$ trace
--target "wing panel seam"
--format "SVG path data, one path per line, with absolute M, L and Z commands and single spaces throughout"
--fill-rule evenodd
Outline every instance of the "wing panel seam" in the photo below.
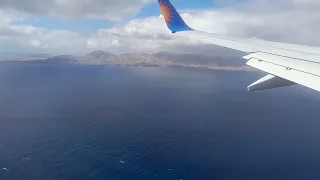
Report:
M 263 60 L 252 57 L 251 56 L 250 61 L 252 59 L 260 61 L 260 60 L 266 63 L 273 64 L 271 65 L 276 65 L 282 67 L 287 68 L 288 71 L 293 70 L 307 74 L 312 75 L 319 77 L 320 77 L 320 76 L 315 74 L 303 71 L 293 68 L 278 64 Z
M 292 59 L 304 61 L 317 64 L 320 64 L 319 62 L 312 61 L 305 59 L 298 58 L 294 57 L 287 56 L 278 54 L 270 53 L 262 51 L 255 51 L 257 52 L 250 53 L 246 56 L 251 55 L 253 55 L 259 53 L 261 53 L 271 55 L 282 57 L 286 58 L 290 58 Z M 250 59 L 253 58 L 255 57 L 250 57 Z

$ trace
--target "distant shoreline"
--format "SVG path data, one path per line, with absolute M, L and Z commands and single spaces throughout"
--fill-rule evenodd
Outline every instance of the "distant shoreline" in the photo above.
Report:
M 86 66 L 101 66 L 120 67 L 166 67 L 184 68 L 189 69 L 195 69 L 214 70 L 233 71 L 244 71 L 249 72 L 256 71 L 255 69 L 249 66 L 215 66 L 195 65 L 180 65 L 182 66 L 176 65 L 143 65 L 139 64 L 135 65 L 112 64 L 83 64 L 73 63 L 75 64 L 69 63 L 53 62 L 49 62 L 38 60 L 26 61 L 20 60 L 10 61 L 12 60 L 8 60 L 4 61 L 0 61 L 0 65 L 2 63 L 28 63 L 47 64 L 65 64 L 69 65 Z
M 151 53 L 128 53 L 116 55 L 105 51 L 97 50 L 82 56 L 66 55 L 62 55 L 52 56 L 44 54 L 37 54 L 32 56 L 21 58 L 22 57 L 12 58 L 6 58 L 0 59 L 0 62 L 14 62 L 37 63 L 54 63 L 71 64 L 84 65 L 107 66 L 127 66 L 156 67 L 178 67 L 200 69 L 218 70 L 237 71 L 255 71 L 253 67 L 246 66 L 244 61 L 241 61 L 241 58 L 235 57 L 234 58 L 228 57 L 218 57 L 208 56 L 204 54 L 185 54 L 165 52 Z

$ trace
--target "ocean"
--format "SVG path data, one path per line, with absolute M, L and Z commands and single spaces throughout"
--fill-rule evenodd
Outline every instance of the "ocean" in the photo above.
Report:
M 317 92 L 300 86 L 296 86 L 258 92 L 246 92 L 246 86 L 262 76 L 260 72 L 215 71 L 209 70 L 163 67 L 130 67 L 84 66 L 43 63 L 0 63 L 0 180 L 216 180 L 294 180 L 299 179 L 318 180 L 320 176 L 320 113 L 319 109 L 320 97 Z

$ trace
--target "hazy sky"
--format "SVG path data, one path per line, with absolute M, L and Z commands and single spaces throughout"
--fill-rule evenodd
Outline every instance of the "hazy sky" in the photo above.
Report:
M 75 53 L 83 53 L 94 50 L 100 49 L 116 53 L 129 52 L 133 51 L 152 52 L 169 49 L 179 51 L 191 50 L 205 52 L 211 48 L 196 44 L 186 38 L 179 38 L 171 34 L 164 22 L 157 4 L 157 0 L 0 0 L 0 45 L 1 51 L 17 52 L 22 51 L 62 53 L 66 52 Z M 248 37 L 254 37 L 277 41 L 320 46 L 320 39 L 318 35 L 320 31 L 320 0 L 193 0 L 170 0 L 182 14 L 185 20 L 192 28 L 213 32 Z

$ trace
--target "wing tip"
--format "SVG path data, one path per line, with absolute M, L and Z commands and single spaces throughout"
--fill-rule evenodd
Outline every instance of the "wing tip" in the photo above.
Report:
M 185 31 L 194 30 L 188 26 L 184 21 L 180 15 L 170 1 L 171 0 L 158 0 L 159 5 L 163 16 L 168 27 L 171 31 L 173 33 L 175 33 L 181 31 Z

